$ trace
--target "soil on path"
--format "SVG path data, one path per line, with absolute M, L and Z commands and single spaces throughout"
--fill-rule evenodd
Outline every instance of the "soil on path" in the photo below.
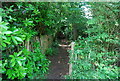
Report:
M 53 56 L 49 56 L 48 58 L 51 62 L 50 68 L 49 69 L 49 73 L 47 77 L 47 79 L 64 79 L 64 75 L 67 75 L 69 70 L 69 66 L 68 61 L 69 63 L 69 56 L 68 58 L 69 54 L 67 51 L 68 47 L 69 49 L 68 44 L 67 45 L 65 40 L 61 40 L 61 42 L 58 48 L 58 54 Z

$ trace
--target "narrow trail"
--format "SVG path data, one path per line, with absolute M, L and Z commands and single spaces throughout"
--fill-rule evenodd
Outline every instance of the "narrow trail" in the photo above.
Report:
M 66 45 L 65 42 L 66 41 L 62 40 L 59 47 L 58 48 L 58 54 L 53 56 L 49 56 L 48 58 L 51 62 L 50 68 L 49 69 L 49 73 L 47 77 L 47 79 L 64 79 L 64 75 L 67 75 L 69 70 L 69 66 L 68 61 L 69 63 L 69 56 L 68 58 L 69 55 L 67 51 L 68 47 L 67 43 Z

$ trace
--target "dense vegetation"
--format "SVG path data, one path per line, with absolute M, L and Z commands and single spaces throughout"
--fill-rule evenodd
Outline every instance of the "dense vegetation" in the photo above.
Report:
M 55 44 L 57 39 L 57 36 L 62 33 L 62 35 L 64 35 L 67 40 L 71 41 L 75 41 L 74 56 L 71 56 L 71 51 L 70 54 L 70 62 L 73 63 L 73 71 L 71 75 L 66 75 L 66 79 L 70 78 L 71 79 L 117 79 L 120 75 L 118 72 L 119 70 L 120 72 L 120 68 L 118 64 L 120 56 L 119 57 L 120 49 L 120 25 L 119 27 L 120 19 L 120 12 L 119 7 L 120 9 L 120 3 L 86 3 L 82 2 L 72 3 L 52 3 L 48 2 L 46 3 L 42 2 L 28 3 L 24 3 L 21 2 L 17 3 L 2 3 L 3 8 L 0 8 L 0 41 L 1 43 L 0 48 L 2 52 L 2 59 L 0 62 L 0 67 L 2 68 L 1 72 L 3 76 L 3 79 L 21 79 L 25 78 L 34 79 L 45 78 L 45 74 L 46 74 L 49 68 L 50 61 L 45 57 L 48 55 L 53 55 L 54 49 L 50 48 L 45 52 L 47 53 L 42 52 L 40 38 L 44 35 L 48 35 L 52 36 L 53 40 L 53 44 Z M 88 11 L 90 15 L 85 15 Z M 89 10 L 85 11 L 86 7 Z M 74 58 L 77 57 L 77 59 Z
M 83 31 L 88 34 L 88 37 L 84 38 L 84 37 L 79 36 L 78 40 L 76 40 L 76 44 L 74 54 L 74 56 L 71 56 L 71 61 L 73 64 L 73 71 L 69 78 L 76 79 L 117 79 L 120 75 L 119 73 L 120 69 L 118 62 L 119 62 L 119 58 L 120 50 L 119 51 L 120 45 L 120 28 L 118 23 L 120 22 L 119 19 L 119 12 L 120 10 L 118 8 L 120 5 L 120 4 L 116 3 L 88 3 L 89 7 L 93 13 L 92 15 L 93 18 L 87 21 L 87 30 Z M 79 57 L 76 59 L 74 58 Z

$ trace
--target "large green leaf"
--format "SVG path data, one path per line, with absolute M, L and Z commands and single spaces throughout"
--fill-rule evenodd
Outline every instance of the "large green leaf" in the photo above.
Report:
M 22 54 L 22 52 L 21 50 L 18 54 L 17 52 L 17 56 L 20 56 L 18 55 Z
M 7 37 L 5 36 L 1 36 L 2 39 L 7 39 Z
M 4 40 L 2 41 L 8 44 L 9 44 L 11 43 L 7 40 Z
M 5 32 L 2 33 L 4 34 L 11 34 L 13 32 L 9 31 L 5 31 Z
M 19 60 L 25 60 L 27 58 L 25 57 L 18 57 Z
M 18 44 L 14 37 L 15 36 L 10 36 L 12 37 L 12 41 L 16 44 Z
M 6 47 L 6 44 L 2 42 L 1 45 L 4 47 Z
M 20 60 L 17 61 L 20 66 L 22 66 L 22 64 Z
M 20 37 L 14 36 L 14 38 L 18 41 L 23 42 L 23 41 Z
M 11 66 L 14 67 L 15 65 L 15 61 L 11 60 Z

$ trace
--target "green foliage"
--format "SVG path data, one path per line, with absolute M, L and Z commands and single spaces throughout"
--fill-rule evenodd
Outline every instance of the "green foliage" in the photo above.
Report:
M 1 47 L 3 51 L 5 49 L 7 45 L 16 45 L 20 44 L 24 41 L 27 36 L 28 33 L 23 30 L 24 29 L 13 27 L 9 27 L 10 24 L 6 22 L 2 21 L 0 21 L 0 26 L 1 26 L 0 30 L 1 34 L 0 32 L 1 42 Z
M 6 75 L 7 75 L 9 79 L 13 79 L 16 78 L 20 79 L 24 78 L 26 74 L 25 69 L 27 69 L 23 67 L 24 61 L 25 63 L 26 58 L 22 56 L 20 56 L 22 52 L 21 50 L 19 53 L 14 52 L 14 54 L 9 56 L 9 60 L 7 59 L 4 60 L 7 62 L 3 63 L 4 67 L 5 68 L 2 68 L 7 70 L 6 71 L 2 73 L 6 73 Z M 6 69 L 7 67 L 9 69 Z
M 118 75 L 120 76 L 117 71 L 120 70 L 120 68 L 116 66 L 117 59 L 119 52 L 116 48 L 119 48 L 120 42 L 120 37 L 119 16 L 119 3 L 86 3 L 82 2 L 72 3 L 53 3 L 49 2 L 47 3 L 38 2 L 34 3 L 3 3 L 3 9 L 0 8 L 0 47 L 2 50 L 2 55 L 3 53 L 2 59 L 4 60 L 0 61 L 0 66 L 2 69 L 0 71 L 5 77 L 3 78 L 13 79 L 17 79 L 28 78 L 32 79 L 37 78 L 44 78 L 44 76 L 48 69 L 49 63 L 50 63 L 46 58 L 45 54 L 42 54 L 40 48 L 40 44 L 32 39 L 34 36 L 39 35 L 37 36 L 46 35 L 53 35 L 53 38 L 56 34 L 56 33 L 62 30 L 62 33 L 71 39 L 73 38 L 74 31 L 72 30 L 76 29 L 78 33 L 79 37 L 76 43 L 74 54 L 75 55 L 72 59 L 71 57 L 69 61 L 73 63 L 73 70 L 72 75 L 68 76 L 68 78 L 77 79 L 113 79 L 118 78 L 117 74 Z M 85 13 L 81 6 L 85 6 L 90 8 L 90 13 L 91 11 L 92 15 L 91 19 L 87 19 L 85 16 L 86 11 Z M 49 48 L 46 53 L 46 55 L 52 55 L 56 53 L 53 49 L 53 48 Z M 29 49 L 28 50 L 27 45 L 31 45 L 30 46 L 31 49 Z M 74 59 L 75 56 L 79 56 L 77 60 Z M 83 35 L 87 35 L 86 39 Z
M 8 16 L 8 17 L 4 18 L 6 19 L 4 20 L 9 19 L 9 22 L 14 23 L 10 25 L 13 26 L 18 26 L 22 28 L 31 28 L 37 31 L 38 31 L 39 35 L 51 34 L 51 35 L 55 36 L 57 32 L 62 31 L 66 32 L 65 33 L 69 32 L 68 37 L 71 35 L 72 29 L 71 31 L 72 27 L 73 26 L 70 26 L 71 24 L 78 23 L 82 26 L 84 22 L 87 20 L 85 20 L 86 18 L 82 16 L 79 15 L 84 15 L 82 9 L 80 7 L 84 4 L 78 3 L 52 3 L 48 2 L 48 3 L 37 2 L 33 3 L 35 2 L 31 3 L 8 3 L 3 5 L 6 10 L 6 12 Z M 63 26 L 69 26 L 65 29 L 68 31 L 64 31 L 63 29 L 61 29 Z M 74 8 L 77 10 L 70 10 Z M 81 21 L 82 18 L 84 21 Z M 69 30 L 67 30 L 68 27 L 69 27 Z M 9 12 L 10 10 L 10 14 Z M 11 5 L 13 6 L 10 6 Z
M 119 67 L 115 66 L 115 64 L 118 60 L 117 61 L 118 53 L 119 52 L 110 51 L 109 53 L 106 47 L 107 43 L 106 42 L 106 46 L 105 43 L 103 43 L 105 38 L 107 39 L 105 40 L 111 40 L 108 37 L 103 37 L 103 39 L 100 39 L 100 36 L 95 36 L 93 37 L 85 38 L 81 40 L 81 38 L 77 43 L 76 41 L 77 45 L 76 43 L 74 54 L 78 56 L 78 58 L 79 59 L 75 60 L 74 61 L 75 55 L 74 58 L 71 58 L 71 62 L 74 64 L 73 69 L 72 76 L 68 77 L 74 79 L 114 79 L 118 78 L 118 69 L 120 69 Z
M 26 56 L 28 60 L 25 61 L 27 61 L 26 68 L 29 68 L 27 70 L 28 74 L 28 78 L 32 78 L 32 79 L 36 77 L 37 78 L 46 78 L 44 77 L 43 77 L 46 72 L 47 72 L 50 61 L 47 60 L 44 54 L 42 54 L 40 50 L 40 45 L 39 47 L 40 44 L 39 43 L 35 43 L 33 46 L 34 48 L 34 52 L 31 52 L 29 57 L 29 54 L 27 55 Z M 27 51 L 26 49 L 25 51 Z
M 53 53 L 54 53 L 52 48 L 48 48 L 46 51 L 46 55 L 53 55 Z
M 21 51 L 18 53 L 14 52 L 14 54 L 12 55 L 8 55 L 10 56 L 8 57 L 12 59 L 8 59 L 7 57 L 2 57 L 5 58 L 1 61 L 3 61 L 2 64 L 3 62 L 2 67 L 2 72 L 0 72 L 4 74 L 5 72 L 7 76 L 8 74 L 8 78 L 12 78 L 13 79 L 17 77 L 22 78 L 25 76 L 25 70 L 22 66 L 21 64 L 21 60 L 24 60 L 24 58 L 20 56 L 19 55 L 23 52 Z M 12 47 L 15 45 L 17 45 L 21 43 L 21 41 L 22 43 L 24 39 L 25 41 L 25 33 L 20 33 L 24 31 L 16 28 L 12 29 L 14 30 L 12 32 L 9 27 L 5 26 L 8 24 L 4 22 L 0 22 L 1 30 L 0 28 L 1 33 L 0 35 L 2 39 L 1 40 L 1 45 L 2 51 L 6 50 L 6 49 L 8 45 Z M 10 69 L 5 69 L 8 68 Z M 5 56 L 4 54 L 3 56 Z M 19 70 L 19 74 L 18 72 Z
M 27 76 L 28 78 L 33 79 L 37 77 L 38 78 L 45 78 L 43 77 L 44 73 L 46 73 L 48 69 L 48 67 L 50 62 L 46 59 L 45 55 L 41 53 L 41 52 L 38 45 L 34 45 L 35 47 L 34 52 L 31 52 L 26 49 L 24 49 L 17 53 L 18 52 L 14 52 L 14 54 L 13 55 L 9 55 L 9 57 L 8 58 L 4 58 L 2 69 L 3 69 L 3 74 L 5 73 L 8 77 L 10 79 L 14 79 L 16 78 L 21 79 Z
M 49 55 L 52 56 L 57 54 L 58 49 L 54 47 L 49 48 L 47 49 L 45 54 L 49 56 Z
M 22 23 L 23 22 L 18 20 L 21 24 L 17 25 L 14 25 L 10 23 L 15 21 L 13 20 L 17 20 L 19 18 L 12 18 L 12 16 L 10 20 L 5 19 L 11 15 L 5 15 L 5 13 L 10 14 L 13 10 L 11 6 L 9 10 L 8 8 L 8 11 L 4 11 L 4 10 L 0 8 L 3 11 L 1 12 L 5 12 L 3 16 L 3 21 L 0 21 L 0 47 L 2 50 L 2 61 L 0 61 L 0 68 L 2 68 L 2 71 L 1 69 L 0 73 L 4 74 L 3 79 L 19 79 L 28 78 L 32 79 L 37 78 L 45 78 L 45 76 L 44 76 L 47 72 L 50 61 L 47 59 L 46 58 L 45 54 L 42 54 L 40 48 L 40 43 L 36 42 L 33 42 L 35 43 L 31 46 L 34 48 L 34 51 L 28 51 L 25 46 L 24 44 L 26 41 L 30 41 L 32 37 L 36 35 L 37 33 L 29 27 L 25 29 L 24 28 L 19 26 L 19 25 L 24 26 L 32 26 L 31 22 L 30 22 L 26 19 L 24 23 L 26 25 L 22 25 Z
M 119 61 L 119 50 L 116 50 L 117 47 L 118 49 L 120 45 L 119 41 L 120 41 L 119 27 L 117 26 L 120 24 L 116 25 L 115 22 L 119 23 L 118 22 L 118 17 L 117 13 L 119 12 L 114 12 L 114 10 L 117 10 L 118 6 L 117 7 L 118 3 L 94 3 L 89 3 L 91 7 L 91 11 L 93 12 L 93 16 L 91 20 L 90 18 L 87 23 L 88 23 L 87 30 L 83 31 L 87 34 L 88 34 L 88 37 L 84 38 L 84 37 L 79 36 L 78 41 L 77 39 L 76 44 L 74 50 L 74 56 L 72 57 L 70 57 L 70 62 L 74 64 L 73 65 L 72 69 L 73 71 L 71 75 L 67 76 L 66 77 L 66 78 L 73 79 L 118 79 L 120 76 L 119 72 L 120 68 L 120 67 L 117 66 L 117 62 Z M 75 60 L 75 58 L 77 55 L 77 60 Z M 104 10 L 103 8 L 103 4 L 104 4 Z M 98 10 L 97 12 L 95 11 Z M 112 10 L 109 10 L 110 9 Z

